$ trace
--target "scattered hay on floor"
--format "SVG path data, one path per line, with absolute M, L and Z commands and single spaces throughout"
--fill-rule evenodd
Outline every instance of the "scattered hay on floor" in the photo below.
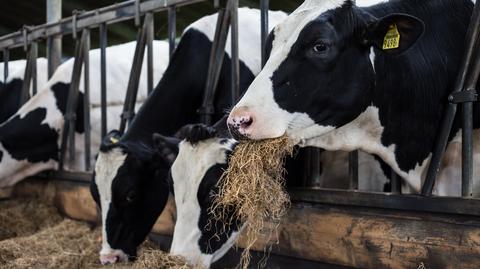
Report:
M 32 199 L 28 200 L 24 199 L 19 199 L 15 200 L 6 200 L 0 202 L 0 240 L 4 240 L 9 238 L 29 235 L 34 233 L 43 228 L 50 227 L 62 220 L 62 218 L 58 213 L 56 208 L 38 199 Z
M 249 251 L 261 235 L 267 238 L 271 238 L 273 234 L 262 235 L 268 230 L 275 233 L 281 219 L 285 214 L 290 204 L 289 195 L 284 191 L 285 182 L 284 177 L 285 171 L 284 167 L 285 157 L 293 153 L 293 145 L 287 137 L 283 136 L 277 139 L 254 141 L 242 141 L 238 144 L 229 160 L 228 167 L 219 182 L 219 193 L 210 209 L 216 220 L 226 223 L 231 223 L 235 221 L 235 216 L 239 217 L 241 221 L 245 223 L 244 233 L 247 243 L 241 257 L 241 267 L 246 268 L 250 261 Z M 267 221 L 274 224 L 274 230 L 265 229 Z
M 158 249 L 153 243 L 148 241 L 140 248 L 138 260 L 134 263 L 126 263 L 107 266 L 102 266 L 99 262 L 99 251 L 101 247 L 101 234 L 99 226 L 95 229 L 86 223 L 62 218 L 54 207 L 37 201 L 25 201 L 14 200 L 0 202 L 0 206 L 3 210 L 0 220 L 0 228 L 10 235 L 14 234 L 18 237 L 13 237 L 0 241 L 0 269 L 18 269 L 37 268 L 48 269 L 52 268 L 71 269 L 95 268 L 142 269 L 147 268 L 152 269 L 156 268 L 160 269 L 167 268 L 185 269 L 190 268 L 182 258 L 170 255 Z M 36 231 L 32 229 L 18 229 L 14 224 L 16 219 L 22 223 L 35 223 L 37 217 L 40 221 Z M 31 206 L 33 210 L 37 206 L 39 210 L 36 214 L 28 215 Z M 21 209 L 22 213 L 14 212 Z M 15 232 L 10 232 L 11 228 Z M 29 209 L 22 212 L 25 208 Z

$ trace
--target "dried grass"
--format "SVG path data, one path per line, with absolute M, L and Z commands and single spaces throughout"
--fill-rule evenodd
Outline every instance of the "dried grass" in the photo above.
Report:
M 79 269 L 88 268 L 116 268 L 121 269 L 132 268 L 136 269 L 169 268 L 183 269 L 192 268 L 180 257 L 172 256 L 156 248 L 154 244 L 148 241 L 142 246 L 139 252 L 139 257 L 135 263 L 128 263 L 105 266 L 100 266 L 98 253 L 101 245 L 101 233 L 99 228 L 93 228 L 85 223 L 62 218 L 53 206 L 37 201 L 25 201 L 13 200 L 0 202 L 1 213 L 0 222 L 1 229 L 7 234 L 17 236 L 0 241 L 0 268 L 4 269 L 51 268 Z M 35 228 L 31 228 L 36 219 L 41 220 Z M 35 213 L 35 208 L 40 209 Z
M 210 211 L 214 215 L 216 220 L 228 224 L 234 223 L 238 217 L 245 224 L 243 234 L 246 239 L 246 245 L 241 257 L 240 266 L 244 268 L 248 267 L 250 260 L 249 251 L 261 236 L 269 241 L 276 232 L 281 219 L 285 214 L 290 204 L 289 195 L 284 191 L 285 183 L 284 177 L 285 171 L 284 166 L 285 158 L 293 153 L 293 145 L 287 136 L 275 139 L 256 141 L 242 141 L 238 144 L 229 160 L 229 165 L 219 182 L 219 192 Z M 266 227 L 273 224 L 273 229 L 266 229 Z

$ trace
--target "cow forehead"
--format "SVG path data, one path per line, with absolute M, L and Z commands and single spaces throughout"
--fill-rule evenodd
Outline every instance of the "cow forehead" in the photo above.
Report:
M 107 196 L 103 199 L 111 200 L 111 187 L 114 179 L 119 169 L 124 163 L 126 159 L 127 155 L 123 152 L 121 148 L 114 148 L 106 152 L 99 152 L 95 168 L 95 178 L 98 189 L 101 196 Z
M 297 41 L 301 32 L 305 27 L 308 24 L 327 11 L 341 7 L 346 1 L 344 0 L 313 0 L 311 1 L 306 1 L 282 22 L 274 28 L 274 39 L 272 45 L 272 56 L 277 57 L 279 56 L 285 58 L 292 47 Z

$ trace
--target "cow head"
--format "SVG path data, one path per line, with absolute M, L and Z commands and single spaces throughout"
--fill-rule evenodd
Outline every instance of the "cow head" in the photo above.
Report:
M 165 163 L 151 162 L 153 157 L 146 145 L 144 149 L 137 148 L 134 152 L 127 144 L 123 144 L 120 140 L 120 132 L 112 131 L 106 137 L 102 143 L 96 163 L 94 177 L 91 184 L 91 193 L 101 210 L 103 228 L 102 233 L 102 247 L 100 255 L 101 264 L 106 264 L 135 259 L 137 248 L 145 239 L 166 204 L 169 193 L 169 185 L 166 180 L 168 175 L 168 167 Z
M 371 104 L 373 92 L 375 86 L 374 53 L 388 54 L 394 57 L 411 47 L 423 32 L 423 23 L 414 17 L 403 14 L 391 14 L 382 18 L 376 18 L 350 1 L 340 0 L 308 0 L 282 23 L 276 26 L 270 36 L 273 40 L 270 56 L 264 68 L 252 83 L 243 97 L 231 112 L 228 121 L 230 130 L 234 136 L 253 139 L 276 138 L 286 133 L 299 143 L 306 139 L 323 135 L 354 120 Z
M 177 218 L 170 253 L 177 255 L 182 255 L 192 264 L 208 267 L 214 262 L 219 259 L 232 247 L 239 232 L 240 223 L 236 221 L 230 224 L 218 223 L 211 214 L 209 210 L 218 191 L 218 182 L 227 165 L 227 160 L 236 143 L 233 139 L 218 137 L 218 133 L 214 129 L 201 125 L 191 125 L 184 128 L 186 139 L 179 143 L 157 134 L 154 138 L 156 144 L 160 146 L 160 153 L 167 157 L 179 153 L 171 168 L 177 214 Z M 170 152 L 165 151 L 166 145 L 170 148 Z

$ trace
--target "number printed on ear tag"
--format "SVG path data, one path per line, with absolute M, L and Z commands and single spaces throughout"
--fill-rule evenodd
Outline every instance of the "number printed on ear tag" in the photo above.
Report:
M 400 34 L 399 32 L 396 24 L 391 24 L 393 25 L 390 25 L 389 29 L 386 34 L 384 38 L 383 46 L 383 50 L 395 49 L 399 47 L 400 41 Z

